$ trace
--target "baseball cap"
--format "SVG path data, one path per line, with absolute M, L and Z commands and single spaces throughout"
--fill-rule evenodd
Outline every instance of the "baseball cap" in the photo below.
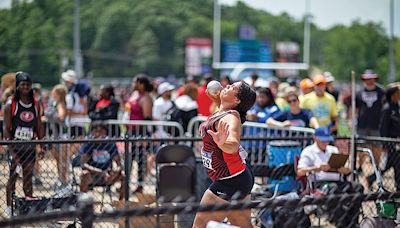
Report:
M 330 133 L 330 131 L 328 127 L 324 126 L 316 129 L 315 130 L 314 136 L 316 137 L 323 142 L 330 142 L 334 140 L 333 136 Z
M 378 79 L 378 74 L 376 74 L 373 70 L 369 69 L 367 69 L 367 71 L 366 69 L 362 75 L 361 74 L 361 78 L 362 80 L 373 79 Z
M 64 81 L 66 81 L 74 83 L 74 84 L 77 83 L 78 79 L 76 74 L 75 71 L 71 70 L 67 70 L 66 72 L 63 72 L 61 76 Z
M 22 71 L 16 73 L 16 87 L 18 87 L 21 82 L 25 81 L 31 83 L 32 83 L 32 81 L 29 74 L 25 72 L 20 72 Z
M 306 78 L 300 81 L 300 85 L 299 85 L 301 90 L 309 89 L 314 87 L 314 84 L 312 80 L 308 78 Z
M 327 82 L 326 77 L 320 74 L 318 75 L 316 75 L 313 80 L 313 82 L 315 85 L 322 84 L 320 83 L 326 84 Z
M 333 75 L 329 72 L 324 72 L 323 74 L 325 77 L 327 83 L 329 83 L 335 81 L 335 79 Z
M 169 83 L 168 82 L 164 82 L 160 84 L 157 89 L 157 93 L 160 95 L 161 95 L 166 92 L 168 91 L 172 91 L 175 87 Z
M 42 88 L 41 84 L 39 83 L 33 83 L 32 85 L 32 89 L 41 90 Z

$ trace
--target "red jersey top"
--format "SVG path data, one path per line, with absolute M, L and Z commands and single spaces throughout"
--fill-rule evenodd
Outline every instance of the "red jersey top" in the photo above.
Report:
M 213 140 L 212 136 L 207 133 L 207 129 L 208 130 L 216 131 L 216 125 L 220 119 L 229 114 L 235 113 L 237 111 L 231 110 L 224 112 L 215 114 L 211 116 L 204 122 L 200 126 L 200 134 L 203 138 L 203 147 L 201 152 L 203 164 L 207 169 L 208 175 L 213 181 L 223 179 L 227 179 L 235 176 L 241 173 L 246 169 L 245 160 L 247 153 L 240 145 L 237 153 L 230 154 L 222 151 Z

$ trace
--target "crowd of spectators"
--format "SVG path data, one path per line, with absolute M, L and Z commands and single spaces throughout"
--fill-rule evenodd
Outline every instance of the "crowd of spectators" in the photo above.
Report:
M 216 79 L 210 75 L 206 75 L 197 81 L 192 77 L 188 77 L 182 86 L 159 77 L 154 79 L 143 74 L 136 75 L 133 79 L 130 87 L 116 88 L 109 84 L 102 84 L 98 90 L 90 86 L 90 82 L 78 78 L 74 71 L 68 70 L 61 75 L 59 84 L 48 90 L 44 90 L 40 84 L 32 84 L 32 91 L 41 108 L 40 118 L 46 123 L 47 130 L 55 137 L 61 137 L 63 133 L 61 129 L 68 127 L 68 137 L 82 138 L 89 134 L 81 120 L 89 118 L 93 121 L 116 120 L 141 120 L 174 121 L 180 123 L 187 132 L 190 119 L 198 115 L 203 116 L 208 116 L 216 111 L 217 107 L 206 93 L 207 84 L 213 80 L 220 80 L 224 87 L 234 82 L 226 75 Z M 400 117 L 399 110 L 400 92 L 398 84 L 388 85 L 386 89 L 377 83 L 379 76 L 371 70 L 366 70 L 361 76 L 362 88 L 356 93 L 357 123 L 351 123 L 351 99 L 348 87 L 344 86 L 339 92 L 334 76 L 328 72 L 323 73 L 297 81 L 283 82 L 275 78 L 269 80 L 267 84 L 257 83 L 260 79 L 255 73 L 251 76 L 250 83 L 257 92 L 256 104 L 247 112 L 247 120 L 262 123 L 276 127 L 301 127 L 314 128 L 325 127 L 333 134 L 339 136 L 348 136 L 351 128 L 357 125 L 357 134 L 363 136 L 380 136 L 396 138 L 400 136 Z M 60 186 L 67 184 L 67 170 L 66 161 L 71 154 L 67 154 L 65 149 L 55 145 L 48 148 L 56 160 Z M 16 89 L 15 74 L 9 73 L 1 77 L 1 116 L 4 112 L 4 107 L 8 100 L 13 97 Z M 115 159 L 115 151 L 107 156 L 108 160 L 87 157 L 88 151 L 81 144 L 73 144 L 70 151 L 73 154 L 84 154 L 82 162 L 95 161 L 97 167 L 99 162 L 109 165 L 110 159 Z M 395 148 L 385 148 L 379 145 L 372 145 L 379 161 L 385 152 L 391 161 L 395 155 Z M 128 136 L 148 136 L 149 133 L 130 125 L 127 130 Z M 395 167 L 396 182 L 400 184 L 400 170 L 389 161 L 383 170 Z M 108 136 L 116 137 L 121 136 L 121 129 L 117 127 L 108 132 Z M 164 131 L 161 127 L 156 127 L 155 132 L 161 138 L 172 133 Z M 109 179 L 109 173 L 102 175 L 103 179 L 112 182 L 121 177 Z M 138 173 L 139 182 L 143 181 L 144 173 Z M 375 180 L 374 176 L 369 176 L 368 181 L 369 185 Z M 40 179 L 35 176 L 34 183 L 41 184 Z M 94 128 L 96 132 L 104 133 L 102 128 Z M 34 175 L 40 171 L 39 167 L 34 170 Z M 363 160 L 361 156 L 359 164 L 360 170 Z M 93 171 L 98 175 L 101 170 Z M 92 181 L 91 177 L 85 176 L 88 180 Z M 81 188 L 86 191 L 87 186 Z

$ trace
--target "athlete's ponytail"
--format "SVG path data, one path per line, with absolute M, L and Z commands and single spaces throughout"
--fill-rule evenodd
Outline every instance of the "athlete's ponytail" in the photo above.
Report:
M 246 120 L 246 116 L 247 112 L 254 104 L 256 100 L 256 92 L 252 89 L 250 85 L 243 81 L 241 81 L 241 84 L 238 92 L 236 96 L 240 101 L 235 110 L 239 112 L 242 125 Z

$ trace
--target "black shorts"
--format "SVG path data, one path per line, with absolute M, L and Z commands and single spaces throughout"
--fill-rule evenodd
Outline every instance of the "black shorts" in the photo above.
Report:
M 228 201 L 234 199 L 240 200 L 245 198 L 251 191 L 253 187 L 254 183 L 254 177 L 252 171 L 247 165 L 246 168 L 242 173 L 237 176 L 227 179 L 214 181 L 209 187 L 209 190 L 219 197 L 223 199 Z

